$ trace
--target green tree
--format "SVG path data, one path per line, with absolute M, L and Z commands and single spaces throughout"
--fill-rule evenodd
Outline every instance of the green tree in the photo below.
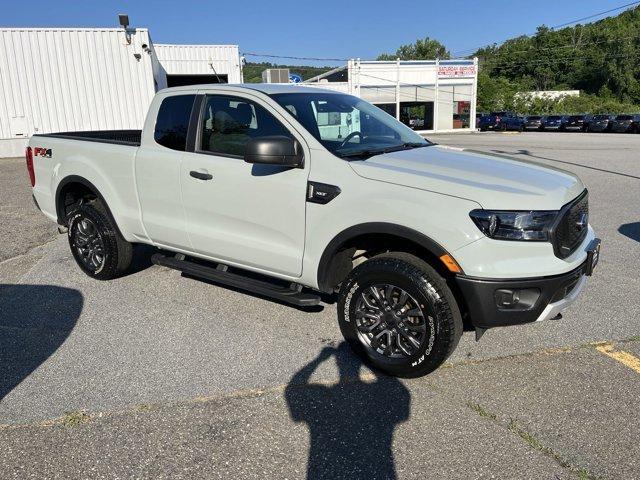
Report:
M 578 104 L 576 100 L 567 100 L 563 103 L 533 102 L 530 107 L 541 113 L 553 108 L 558 112 L 563 112 L 562 108 L 582 106 L 582 113 L 611 108 L 611 113 L 627 108 L 629 112 L 640 111 L 640 7 L 635 7 L 615 16 L 584 25 L 580 24 L 556 30 L 543 26 L 539 27 L 534 35 L 516 37 L 498 45 L 491 45 L 479 49 L 473 54 L 479 58 L 481 66 L 478 89 L 478 103 L 484 109 L 505 108 L 513 84 L 521 91 L 577 89 L 588 95 L 587 100 Z M 496 92 L 496 85 L 508 88 L 504 93 Z
M 401 45 L 394 54 L 382 54 L 378 56 L 377 60 L 395 60 L 398 58 L 402 60 L 420 60 L 443 59 L 448 59 L 451 57 L 450 53 L 444 45 L 440 41 L 427 37 L 420 39 L 413 44 Z

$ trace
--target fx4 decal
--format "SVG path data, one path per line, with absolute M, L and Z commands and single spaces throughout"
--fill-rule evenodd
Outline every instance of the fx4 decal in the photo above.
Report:
M 51 158 L 52 156 L 52 150 L 41 147 L 34 147 L 33 150 L 33 155 L 42 157 Z

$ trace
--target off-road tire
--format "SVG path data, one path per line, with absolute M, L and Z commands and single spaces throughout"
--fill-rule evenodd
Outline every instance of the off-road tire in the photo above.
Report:
M 354 351 L 370 366 L 391 375 L 401 377 L 417 377 L 425 375 L 438 368 L 450 355 L 456 347 L 463 332 L 463 324 L 460 310 L 454 296 L 443 277 L 426 262 L 413 255 L 400 252 L 390 252 L 373 257 L 353 269 L 341 286 L 338 302 L 338 318 L 341 331 L 345 339 Z M 429 321 L 428 337 L 412 355 L 401 358 L 394 358 L 381 354 L 365 343 L 359 335 L 356 323 L 356 308 L 357 300 L 366 288 L 387 282 L 404 290 L 419 303 L 425 319 Z
M 69 213 L 67 220 L 69 245 L 73 256 L 81 270 L 91 277 L 100 280 L 109 280 L 119 277 L 127 271 L 131 264 L 133 253 L 133 246 L 121 236 L 106 209 L 98 199 L 85 203 L 81 203 Z M 76 248 L 76 244 L 78 235 L 77 226 L 85 218 L 94 225 L 102 243 L 103 259 L 98 268 L 93 269 L 88 266 Z

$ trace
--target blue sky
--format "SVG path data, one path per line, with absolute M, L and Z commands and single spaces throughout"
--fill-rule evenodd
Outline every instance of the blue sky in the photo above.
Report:
M 110 27 L 118 25 L 117 12 L 129 13 L 132 26 L 149 27 L 154 43 L 205 43 L 238 44 L 241 52 L 249 52 L 306 57 L 371 59 L 384 52 L 393 52 L 398 46 L 426 36 L 441 40 L 453 54 L 521 34 L 534 32 L 537 26 L 543 24 L 553 26 L 623 5 L 632 0 L 549 0 L 521 1 L 513 0 L 381 1 L 346 0 L 290 1 L 266 0 L 258 1 L 172 0 L 123 2 L 104 0 L 100 1 L 30 0 L 26 2 L 8 2 L 2 9 L 0 27 L 17 26 L 22 27 L 43 26 Z M 279 63 L 337 65 L 343 62 L 278 60 Z M 247 61 L 277 61 L 247 55 Z

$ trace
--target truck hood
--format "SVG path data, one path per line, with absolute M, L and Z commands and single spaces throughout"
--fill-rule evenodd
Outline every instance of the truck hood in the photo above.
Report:
M 517 210 L 557 210 L 580 194 L 585 188 L 579 178 L 569 172 L 526 160 L 487 154 L 455 148 L 436 145 L 374 156 L 364 161 L 353 161 L 349 163 L 357 175 L 365 178 L 449 195 L 475 201 L 486 209 Z

